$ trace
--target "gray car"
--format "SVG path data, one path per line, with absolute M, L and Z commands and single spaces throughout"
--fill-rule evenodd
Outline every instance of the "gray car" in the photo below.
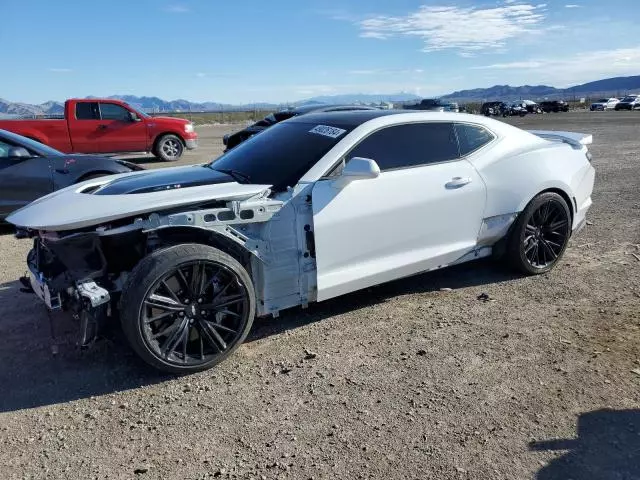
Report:
M 45 145 L 22 136 L 0 129 L 0 221 L 4 220 L 10 213 L 49 193 L 82 181 L 107 175 L 142 170 L 139 166 L 125 161 L 90 155 L 67 155 Z

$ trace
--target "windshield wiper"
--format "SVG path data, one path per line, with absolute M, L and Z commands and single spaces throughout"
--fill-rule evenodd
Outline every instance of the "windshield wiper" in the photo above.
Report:
M 213 169 L 215 170 L 226 174 L 230 176 L 239 183 L 251 183 L 251 180 L 249 176 L 239 171 L 232 169 Z

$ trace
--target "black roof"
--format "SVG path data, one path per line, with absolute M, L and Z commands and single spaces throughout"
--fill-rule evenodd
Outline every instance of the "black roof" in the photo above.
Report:
M 384 116 L 410 113 L 405 110 L 377 110 L 346 111 L 334 112 L 310 113 L 305 115 L 297 116 L 286 121 L 289 122 L 315 124 L 320 124 L 337 125 L 354 128 L 370 120 Z
M 294 112 L 297 115 L 301 115 L 306 114 L 317 111 L 317 112 L 340 111 L 349 111 L 353 110 L 357 111 L 372 110 L 377 110 L 377 108 L 369 106 L 361 105 L 346 104 L 342 105 L 330 104 L 310 104 L 296 107 L 290 111 Z

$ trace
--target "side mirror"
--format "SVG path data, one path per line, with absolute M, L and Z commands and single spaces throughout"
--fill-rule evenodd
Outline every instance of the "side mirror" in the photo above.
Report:
M 353 181 L 358 180 L 372 179 L 377 178 L 380 174 L 380 168 L 374 160 L 360 157 L 355 157 L 349 160 L 339 176 L 333 183 L 337 188 L 341 188 Z
M 14 159 L 24 159 L 31 158 L 32 156 L 27 149 L 26 149 L 22 147 L 12 147 L 8 149 L 8 157 Z
M 138 115 L 134 112 L 133 111 L 129 111 L 129 118 L 131 122 L 140 122 L 141 120 Z

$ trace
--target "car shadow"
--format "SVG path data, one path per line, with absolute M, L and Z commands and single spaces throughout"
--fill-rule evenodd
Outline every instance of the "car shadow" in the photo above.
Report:
M 565 454 L 553 460 L 539 471 L 536 478 L 540 480 L 577 479 L 584 480 L 640 480 L 640 409 L 620 410 L 601 409 L 580 415 L 577 425 L 577 438 L 573 439 L 550 440 L 530 443 L 530 449 L 536 451 L 547 451 L 568 450 Z
M 52 314 L 30 293 L 21 292 L 21 283 L 16 281 L 0 285 L 0 383 L 4 390 L 0 398 L 0 413 L 49 405 L 136 388 L 165 381 L 176 376 L 160 373 L 143 364 L 128 347 L 120 329 L 114 327 L 86 351 L 75 346 L 78 330 L 75 321 L 67 314 Z M 500 270 L 486 260 L 472 263 L 396 281 L 317 304 L 310 305 L 308 309 L 295 308 L 285 311 L 276 320 L 270 317 L 256 320 L 252 331 L 246 341 L 251 342 L 329 318 L 335 315 L 384 302 L 393 297 L 421 292 L 434 292 L 444 288 L 454 289 L 509 281 L 520 276 Z
M 408 294 L 437 292 L 444 288 L 454 290 L 462 288 L 500 283 L 522 278 L 522 275 L 503 268 L 490 260 L 485 259 L 418 275 L 394 281 L 366 289 L 320 303 L 312 304 L 306 309 L 296 308 L 282 312 L 280 317 L 276 319 L 269 317 L 256 319 L 252 330 L 248 337 L 247 342 L 254 341 L 323 320 L 333 316 L 342 314 L 372 305 L 383 303 L 392 298 Z

